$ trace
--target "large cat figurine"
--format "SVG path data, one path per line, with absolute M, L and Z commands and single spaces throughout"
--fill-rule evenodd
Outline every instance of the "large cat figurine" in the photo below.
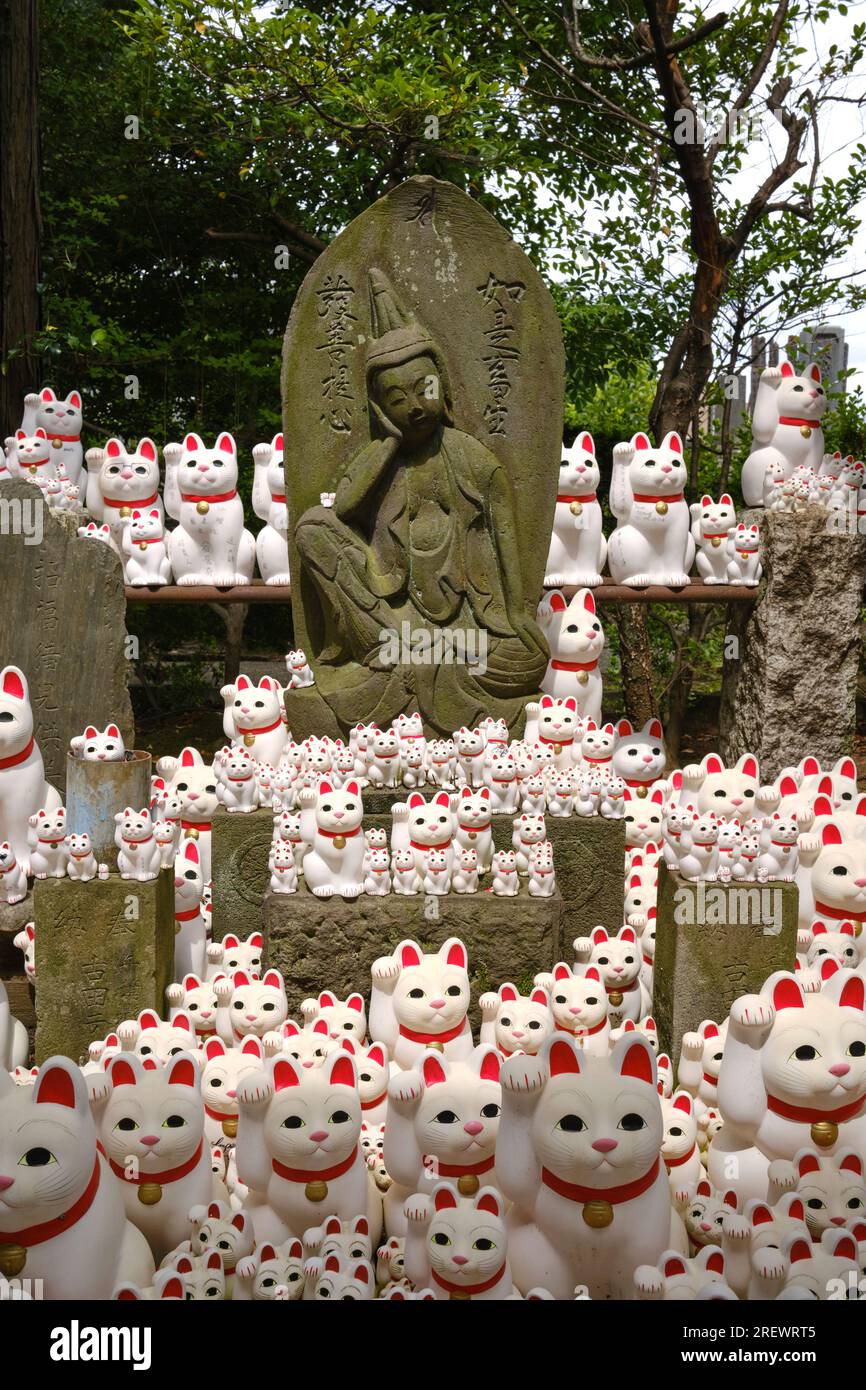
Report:
M 170 1057 L 163 1068 L 125 1053 L 112 1058 L 101 1088 L 91 1077 L 93 1103 L 99 1114 L 100 1139 L 130 1220 L 144 1234 L 158 1263 L 188 1234 L 190 1208 L 208 1204 L 213 1194 L 210 1147 L 204 1138 L 204 1110 L 198 1066 L 191 1053 L 180 1052 Z
M 645 587 L 652 584 L 680 587 L 687 585 L 695 554 L 695 543 L 690 530 L 690 515 L 683 491 L 687 478 L 680 435 L 672 431 L 667 434 L 659 447 L 654 448 L 645 434 L 637 433 L 630 443 L 620 443 L 614 449 L 610 504 L 618 523 L 608 542 L 609 567 L 615 582 L 633 587 Z
M 864 980 L 848 971 L 835 971 L 819 993 L 804 993 L 795 975 L 781 970 L 771 975 L 758 995 L 743 995 L 732 1004 L 718 1083 L 718 1104 L 725 1122 L 709 1148 L 708 1173 L 716 1188 L 733 1188 L 741 1200 L 766 1197 L 769 1165 L 775 1159 L 792 1159 L 800 1149 L 811 1144 L 827 1155 L 852 1146 L 862 1153 L 866 1138 L 866 1017 L 864 1010 Z
M 97 522 L 108 523 L 115 546 L 120 546 L 126 522 L 137 508 L 141 512 L 155 510 L 160 518 L 163 514 L 162 501 L 159 494 L 160 471 L 156 446 L 151 439 L 143 437 L 134 451 L 127 451 L 123 441 L 116 438 L 109 439 L 103 450 L 88 450 L 88 475 L 86 499 L 87 510 Z
M 818 471 L 822 464 L 825 438 L 820 423 L 828 401 L 821 385 L 821 369 L 814 363 L 809 364 L 802 376 L 797 375 L 792 365 L 787 362 L 779 366 L 766 367 L 759 382 L 752 422 L 752 451 L 743 465 L 741 487 L 746 505 L 751 507 L 765 505 L 765 479 L 770 469 L 779 464 L 783 466 L 782 478 L 788 478 L 800 465 L 807 465 Z
M 401 941 L 392 955 L 379 958 L 373 963 L 369 1018 L 370 1039 L 385 1043 L 400 1068 L 413 1068 L 430 1046 L 438 1046 L 449 1060 L 466 1060 L 472 1055 L 473 1039 L 467 1015 L 470 999 L 467 950 L 460 940 L 452 937 L 446 940 L 437 953 L 427 953 L 413 940 Z
M 497 1173 L 502 1193 L 514 1203 L 508 1218 L 510 1262 L 515 1281 L 522 1291 L 540 1285 L 559 1299 L 571 1299 L 577 1284 L 585 1285 L 592 1298 L 630 1298 L 633 1294 L 633 1274 L 638 1265 L 656 1263 L 664 1250 L 671 1248 L 688 1254 L 684 1226 L 672 1206 L 668 1178 L 660 1156 L 663 1129 L 653 1050 L 645 1038 L 628 1035 L 615 1044 L 608 1059 L 587 1055 L 570 1039 L 551 1038 L 537 1057 L 518 1055 L 505 1061 L 502 1070 L 502 1110 L 497 1147 Z
M 362 1113 L 354 1059 L 340 1049 L 325 1058 L 319 1066 L 307 1068 L 284 1055 L 270 1060 L 263 1070 L 241 1078 L 238 1086 L 239 1122 L 237 1158 L 239 1178 L 251 1189 L 244 1210 L 252 1217 L 257 1241 L 268 1240 L 277 1243 L 319 1224 L 325 1212 L 346 1221 L 366 1212 L 373 1240 L 378 1240 L 381 1224 L 381 1203 L 368 1179 L 366 1164 L 359 1146 Z
M 42 1281 L 43 1297 L 54 1300 L 107 1300 L 124 1281 L 149 1286 L 155 1262 L 145 1239 L 125 1215 L 122 1198 L 104 1155 L 99 1151 L 86 1080 L 76 1064 L 59 1055 L 43 1062 L 33 1085 L 17 1086 L 0 1065 L 0 1277 Z
M 260 572 L 266 583 L 273 586 L 290 584 L 287 539 L 288 522 L 284 474 L 283 435 L 279 432 L 270 443 L 257 444 L 252 451 L 255 467 L 252 499 L 253 509 L 258 517 L 266 523 L 256 537 L 256 553 Z
M 544 581 L 545 588 L 558 588 L 564 585 L 586 587 L 601 583 L 607 548 L 602 528 L 602 514 L 597 492 L 600 476 L 592 435 L 585 431 L 577 436 L 570 450 L 563 447 L 559 478 L 555 516 Z
M 15 859 L 25 872 L 29 872 L 31 851 L 28 841 L 29 818 L 42 809 L 49 812 L 56 810 L 61 804 L 60 796 L 45 780 L 43 758 L 33 735 L 34 724 L 27 679 L 22 671 L 14 666 L 7 666 L 0 673 L 0 841 L 6 840 L 13 851 Z
M 238 468 L 236 445 L 232 436 L 224 432 L 219 436 L 213 449 L 208 451 L 199 436 L 193 433 L 187 434 L 176 470 L 179 504 L 179 526 L 169 534 L 169 550 L 173 572 L 178 585 L 214 585 L 226 587 L 251 582 L 255 561 L 255 540 L 245 527 L 243 504 L 237 492 Z

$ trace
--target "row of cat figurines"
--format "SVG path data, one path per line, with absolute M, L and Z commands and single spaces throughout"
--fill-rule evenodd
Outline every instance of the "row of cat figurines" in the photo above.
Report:
M 412 1203 L 444 1178 L 467 1203 L 489 1185 L 501 1200 L 500 1262 L 508 1252 L 511 1278 L 522 1295 L 537 1287 L 566 1300 L 580 1283 L 589 1297 L 636 1297 L 652 1265 L 651 1289 L 672 1250 L 688 1262 L 699 1246 L 728 1237 L 741 1254 L 727 1280 L 737 1296 L 773 1297 L 818 1267 L 796 1268 L 803 1261 L 824 1259 L 826 1235 L 805 1225 L 806 1254 L 776 1240 L 772 1268 L 765 1266 L 766 1242 L 753 1239 L 759 1226 L 776 1224 L 785 1238 L 806 1213 L 791 1204 L 800 1183 L 862 1195 L 866 1050 L 863 978 L 850 970 L 826 969 L 819 989 L 806 991 L 792 974 L 776 971 L 757 994 L 736 1000 L 725 1023 L 684 1039 L 679 1089 L 657 1059 L 652 1028 L 627 1027 L 601 1050 L 549 1021 L 561 995 L 603 991 L 590 965 L 581 978 L 567 968 L 523 1000 L 507 985 L 483 1009 L 495 1040 L 475 1047 L 468 1024 L 469 982 L 465 949 L 452 938 L 433 954 L 408 941 L 374 964 L 369 1020 L 370 1044 L 357 995 L 343 1002 L 327 993 L 306 1004 L 304 1025 L 287 1027 L 280 1052 L 267 1056 L 259 1039 L 206 1039 L 202 1055 L 190 1050 L 189 1018 L 167 1025 L 146 1017 L 122 1027 L 125 1046 L 108 1045 L 85 1078 L 67 1062 L 46 1087 L 51 1062 L 19 1086 L 0 1086 L 0 1153 L 34 1117 L 42 1120 L 73 1197 L 95 1182 L 101 1219 L 107 1223 L 111 1189 L 114 1224 L 94 1248 L 93 1230 L 79 1232 L 74 1272 L 58 1252 L 24 1244 L 14 1257 L 55 1292 L 77 1275 L 79 1297 L 104 1297 L 123 1280 L 151 1288 L 152 1273 L 141 1277 L 146 1247 L 125 1229 L 132 1224 L 158 1262 L 189 1236 L 190 1208 L 218 1197 L 206 1142 L 212 1102 L 236 1105 L 235 1192 L 257 1243 L 299 1239 L 328 1212 L 344 1223 L 365 1216 L 374 1243 L 382 1233 L 411 1241 L 436 1208 Z M 23 1168 L 18 1220 L 50 1221 L 50 1193 Z M 538 1050 L 510 1047 L 512 1018 L 544 1020 L 548 1031 Z M 362 1082 L 379 1086 L 381 1161 L 363 1146 L 374 1108 L 364 1109 Z M 718 1117 L 703 1125 L 703 1154 L 695 1087 L 705 1086 L 714 1066 Z M 21 1235 L 2 1207 L 0 1235 Z M 383 1197 L 370 1176 L 383 1165 L 388 1181 Z M 62 1111 L 32 1113 L 41 1104 L 66 1107 Z M 249 998 L 251 981 L 233 986 Z M 181 1117 L 165 1132 L 165 1114 Z

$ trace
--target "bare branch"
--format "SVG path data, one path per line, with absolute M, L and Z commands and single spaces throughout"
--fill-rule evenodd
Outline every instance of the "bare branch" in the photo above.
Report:
M 707 151 L 708 163 L 712 165 L 724 140 L 724 133 L 730 129 L 738 114 L 745 109 L 763 77 L 774 54 L 789 7 L 789 0 L 780 0 L 769 29 L 767 39 L 754 65 L 744 86 L 732 105 L 716 136 Z

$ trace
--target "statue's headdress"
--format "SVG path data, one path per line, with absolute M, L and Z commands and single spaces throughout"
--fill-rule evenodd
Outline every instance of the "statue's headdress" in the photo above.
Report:
M 395 430 L 373 398 L 371 387 L 375 374 L 384 368 L 397 366 L 423 355 L 431 357 L 437 368 L 443 395 L 444 415 L 447 422 L 452 423 L 450 384 L 444 358 L 435 340 L 413 314 L 404 310 L 386 276 L 376 268 L 371 268 L 368 275 L 370 295 L 371 334 L 366 353 L 366 380 L 369 405 L 376 419 L 388 434 L 394 435 Z

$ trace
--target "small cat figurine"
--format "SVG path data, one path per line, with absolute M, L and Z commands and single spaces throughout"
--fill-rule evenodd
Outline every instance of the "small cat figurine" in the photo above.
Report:
M 301 833 L 308 849 L 303 861 L 303 872 L 308 889 L 318 897 L 327 898 L 336 894 L 345 898 L 353 898 L 364 892 L 363 866 L 365 843 L 362 832 L 363 812 L 362 796 L 357 781 L 351 781 L 340 791 L 335 790 L 329 781 L 322 780 L 317 791 L 311 788 L 302 788 L 298 798 L 301 809 Z
M 548 640 L 551 656 L 541 687 L 544 692 L 559 699 L 574 698 L 580 720 L 592 719 L 600 722 L 603 696 L 603 681 L 599 666 L 605 643 L 605 635 L 597 615 L 595 597 L 589 588 L 581 588 L 569 600 L 557 589 L 539 605 L 537 619 Z
M 98 872 L 98 866 L 89 834 L 82 832 L 78 834 L 71 834 L 66 837 L 66 845 L 67 855 L 66 872 L 69 878 L 82 882 L 87 882 L 95 878 Z
M 527 887 L 530 896 L 537 897 L 551 897 L 555 890 L 555 875 L 553 857 L 553 847 L 551 842 L 545 840 L 536 845 L 531 855 Z
M 179 1010 L 187 1014 L 193 1023 L 196 1042 L 201 1046 L 207 1038 L 216 1038 L 216 1020 L 218 1001 L 212 982 L 203 980 L 193 972 L 184 975 L 180 982 L 175 982 L 166 987 L 166 1001 L 169 1005 L 172 1016 Z
M 392 955 L 379 958 L 373 964 L 369 1019 L 370 1037 L 388 1046 L 391 1057 L 403 1068 L 412 1067 L 430 1043 L 442 1044 L 446 1058 L 460 1060 L 471 1055 L 473 1043 L 467 1014 L 470 996 L 467 952 L 462 942 L 453 937 L 446 940 L 437 953 L 425 954 L 415 941 L 403 940 Z
M 271 676 L 263 676 L 257 685 L 246 675 L 240 673 L 235 684 L 223 686 L 221 693 L 225 705 L 224 728 L 228 736 L 238 741 L 256 762 L 277 767 L 287 743 L 287 731 L 282 718 L 284 689 Z
M 456 862 L 451 879 L 451 891 L 458 893 L 474 893 L 478 891 L 479 879 L 478 858 L 476 849 L 461 846 L 458 850 Z
M 191 433 L 186 436 L 180 458 L 175 466 L 179 503 L 176 515 L 179 525 L 169 535 L 169 550 L 173 572 L 179 585 L 215 585 L 224 587 L 251 582 L 255 561 L 255 540 L 244 526 L 243 504 L 237 492 L 238 466 L 236 444 L 230 433 L 220 434 L 213 449 L 208 451 L 197 434 Z
M 525 876 L 529 873 L 531 856 L 537 845 L 546 840 L 546 828 L 543 814 L 521 813 L 513 822 L 512 846 L 515 852 L 517 869 L 520 875 Z
M 455 1184 L 445 1182 L 435 1185 L 430 1198 L 420 1192 L 409 1198 L 404 1206 L 407 1229 L 405 1252 L 405 1270 L 412 1284 L 418 1288 L 430 1286 L 437 1301 L 456 1299 L 485 1301 L 504 1300 L 514 1296 L 507 1256 L 507 1229 L 505 1221 L 505 1203 L 496 1188 L 484 1186 L 472 1197 L 461 1197 Z
M 28 436 L 22 429 L 17 432 L 15 450 L 19 474 L 24 480 L 35 482 L 57 476 L 58 463 L 57 452 L 52 449 L 44 429 L 40 428 Z M 14 469 L 14 463 L 10 458 L 10 463 Z
M 617 583 L 640 587 L 656 584 L 679 588 L 688 584 L 695 553 L 695 542 L 690 531 L 690 517 L 683 490 L 687 479 L 682 442 L 678 433 L 670 431 L 656 449 L 644 433 L 635 434 L 630 443 L 621 443 L 614 447 L 610 503 L 618 525 L 608 540 L 608 558 L 611 575 Z
M 161 861 L 160 849 L 154 838 L 150 810 L 146 807 L 137 812 L 127 806 L 124 811 L 116 813 L 114 818 L 116 827 L 114 838 L 118 849 L 117 864 L 121 878 L 132 879 L 142 882 L 154 879 L 159 876 Z
M 291 894 L 298 891 L 298 875 L 293 848 L 289 842 L 279 839 L 274 844 L 273 852 L 270 858 L 270 878 L 269 885 L 271 891 L 280 894 Z
M 68 855 L 66 811 L 64 807 L 59 806 L 52 810 L 41 808 L 29 819 L 30 871 L 39 879 L 65 876 Z
M 123 761 L 125 757 L 125 748 L 123 738 L 117 725 L 111 722 L 101 734 L 92 724 L 87 727 L 82 735 L 73 737 L 70 741 L 70 748 L 73 754 L 85 761 Z
M 23 953 L 25 974 L 29 982 L 36 984 L 35 943 L 35 922 L 28 922 L 24 928 L 13 937 L 13 945 Z M 2 863 L 3 851 L 3 846 L 0 846 L 0 863 Z
M 211 881 L 211 843 L 212 821 L 218 806 L 215 774 L 211 763 L 206 763 L 198 749 L 185 746 L 178 759 L 168 758 L 160 759 L 158 765 L 159 771 L 170 776 L 167 790 L 169 795 L 177 796 L 181 803 L 180 822 L 182 831 L 198 843 L 204 883 Z
M 493 856 L 493 841 L 491 821 L 491 794 L 488 786 L 475 790 L 464 784 L 451 800 L 456 816 L 456 823 L 454 832 L 455 850 L 470 849 L 476 851 L 478 872 L 483 875 L 490 870 Z
M 235 1141 L 238 1131 L 237 1085 L 244 1075 L 262 1069 L 264 1052 L 261 1041 L 256 1035 L 249 1035 L 238 1045 L 227 1047 L 219 1037 L 211 1035 L 203 1040 L 202 1094 L 205 1108 L 205 1132 L 208 1142 L 213 1145 L 226 1139 Z
M 323 990 L 316 999 L 307 999 L 302 1002 L 301 1009 L 307 1028 L 320 1019 L 326 1021 L 328 1036 L 337 1040 L 347 1037 L 351 1038 L 361 1046 L 365 1042 L 367 1027 L 366 1013 L 363 996 L 357 992 L 350 993 L 343 1002 L 332 991 Z
M 854 1220 L 861 1220 L 866 1212 L 866 1189 L 863 1160 L 855 1149 L 843 1149 L 831 1158 L 819 1153 L 813 1148 L 803 1148 L 790 1161 L 778 1160 L 770 1164 L 768 1196 L 777 1198 L 787 1191 L 794 1191 L 802 1202 L 805 1220 L 813 1241 L 820 1241 L 825 1230 L 842 1227 Z
M 818 364 L 810 363 L 801 377 L 790 363 L 764 368 L 759 382 L 752 422 L 752 450 L 742 467 L 741 485 L 747 507 L 760 507 L 765 503 L 764 484 L 768 470 L 780 462 L 788 478 L 800 464 L 808 464 L 816 471 L 821 467 L 824 453 L 824 440 L 821 422 L 827 403 Z
M 267 970 L 261 980 L 253 979 L 244 971 L 238 970 L 229 978 L 216 978 L 214 985 L 219 1005 L 216 1026 L 219 1035 L 226 1044 L 241 1042 L 247 1035 L 254 1034 L 263 1040 L 266 1051 L 275 1051 L 280 1044 L 279 1030 L 288 1016 L 288 1006 L 283 978 L 277 970 Z
M 391 852 L 408 847 L 412 850 L 419 875 L 426 873 L 427 857 L 431 849 L 444 852 L 449 877 L 453 866 L 455 821 L 448 792 L 443 790 L 435 794 L 428 803 L 420 793 L 413 793 L 405 803 L 397 801 L 392 808 Z
M 573 585 L 579 588 L 600 584 L 607 552 L 607 543 L 603 534 L 601 509 L 597 496 L 600 473 L 592 437 L 587 431 L 578 434 L 570 450 L 563 447 L 559 476 L 556 510 L 544 581 L 545 588 L 558 588 L 563 585 Z
M 395 893 L 406 896 L 414 896 L 421 892 L 423 885 L 423 881 L 415 865 L 415 854 L 411 847 L 398 848 L 392 853 L 391 860 L 392 888 Z
M 240 1260 L 236 1267 L 232 1297 L 234 1301 L 296 1301 L 302 1297 L 305 1285 L 303 1244 L 298 1238 L 290 1237 L 287 1241 L 276 1245 L 266 1241 L 257 1247 L 252 1254 Z
M 207 952 L 208 962 L 208 977 L 212 979 L 217 974 L 230 974 L 237 970 L 243 970 L 252 978 L 258 978 L 261 971 L 263 944 L 263 938 L 260 932 L 254 932 L 243 943 L 235 933 L 227 933 L 220 943 L 213 942 L 208 944 Z
M 504 1058 L 521 1051 L 536 1054 L 553 1030 L 553 1022 L 548 994 L 542 987 L 534 987 L 529 997 L 522 996 L 513 983 L 505 982 L 496 993 L 488 992 L 481 995 L 479 1003 L 482 1019 L 480 1038 L 481 1043 L 495 1045 Z
M 290 585 L 287 539 L 288 521 L 284 472 L 283 435 L 279 432 L 270 443 L 257 444 L 253 449 L 254 471 L 252 502 L 254 512 L 265 524 L 256 537 L 256 554 L 259 570 L 266 584 L 273 586 Z
M 707 1246 L 690 1259 L 675 1250 L 664 1251 L 655 1265 L 641 1265 L 634 1272 L 635 1297 L 641 1301 L 690 1301 L 694 1300 L 725 1301 L 736 1300 L 737 1296 L 726 1281 L 726 1264 L 723 1252 L 712 1246 Z
M 432 848 L 426 852 L 423 880 L 423 891 L 427 894 L 438 896 L 445 895 L 450 892 L 451 878 L 451 871 L 449 867 L 449 857 L 444 850 Z M 453 865 L 453 853 L 450 861 Z
M 760 536 L 758 525 L 748 526 L 744 523 L 740 523 L 733 529 L 728 541 L 727 552 L 728 556 L 727 575 L 728 582 L 740 584 L 750 587 L 757 587 L 763 573 L 759 558 Z
M 627 926 L 621 927 L 615 936 L 610 936 L 604 927 L 598 925 L 588 937 L 579 937 L 574 940 L 574 947 L 578 962 L 594 965 L 598 969 L 609 1000 L 612 1026 L 617 1026 L 626 1019 L 637 1022 L 650 1012 L 651 1001 L 640 977 L 642 960 L 634 929 Z
M 227 812 L 247 814 L 257 809 L 259 805 L 259 786 L 257 775 L 259 765 L 245 746 L 226 747 L 214 758 L 214 768 L 217 774 L 217 799 Z
M 709 495 L 704 495 L 699 503 L 690 504 L 691 533 L 696 545 L 696 566 L 699 574 L 707 585 L 717 585 L 729 582 L 727 572 L 730 557 L 727 548 L 728 533 L 737 525 L 736 511 L 730 494 L 723 494 L 716 504 Z
M 0 846 L 0 901 L 10 905 L 23 901 L 27 892 L 27 875 L 25 871 L 15 858 L 14 852 L 8 842 L 4 841 Z
M 156 508 L 145 510 L 134 508 L 121 533 L 119 545 L 124 567 L 125 583 L 131 587 L 162 586 L 171 583 L 171 564 L 168 552 L 168 544 L 161 511 Z
M 574 971 L 564 962 L 558 962 L 550 975 L 540 974 L 535 977 L 535 984 L 548 990 L 554 1028 L 557 1032 L 572 1035 L 586 1052 L 604 1057 L 608 1055 L 610 1043 L 610 1025 L 608 997 L 602 982 L 599 967 L 589 966 L 581 973 Z
M 513 850 L 506 851 L 502 850 L 495 853 L 493 858 L 491 888 L 492 893 L 501 896 L 515 896 L 519 891 L 519 877 L 517 871 L 516 855 Z
M 459 778 L 461 782 L 465 782 L 470 788 L 478 788 L 484 785 L 486 739 L 483 730 L 479 727 L 470 730 L 464 726 L 453 733 Z

